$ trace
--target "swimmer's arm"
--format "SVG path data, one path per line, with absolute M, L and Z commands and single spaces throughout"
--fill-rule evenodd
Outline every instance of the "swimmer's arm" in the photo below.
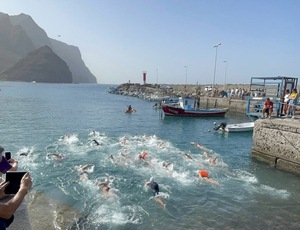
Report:
M 95 166 L 92 164 L 89 164 L 85 165 L 81 168 L 84 170 L 88 168 L 88 167 Z

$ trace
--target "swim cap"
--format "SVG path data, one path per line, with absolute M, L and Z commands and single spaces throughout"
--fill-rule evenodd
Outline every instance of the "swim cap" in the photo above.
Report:
M 209 174 L 208 173 L 206 170 L 199 170 L 198 172 L 201 177 L 208 177 Z
M 152 182 L 154 181 L 154 178 L 152 176 L 149 181 Z

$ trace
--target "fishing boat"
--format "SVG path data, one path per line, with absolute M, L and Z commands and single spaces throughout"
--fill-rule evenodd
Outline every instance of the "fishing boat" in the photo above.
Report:
M 185 96 L 179 98 L 179 102 L 176 104 L 162 104 L 162 109 L 165 115 L 168 116 L 173 116 L 194 117 L 221 117 L 225 115 L 225 114 L 228 110 L 228 108 L 198 108 L 196 107 L 197 103 L 196 99 Z
M 253 131 L 254 126 L 254 122 L 248 122 L 232 124 L 226 124 L 225 122 L 221 122 L 221 124 L 213 129 L 218 130 L 220 130 L 228 132 L 240 132 Z

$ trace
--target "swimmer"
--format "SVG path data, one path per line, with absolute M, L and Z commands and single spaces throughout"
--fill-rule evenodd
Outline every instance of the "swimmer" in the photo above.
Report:
M 79 174 L 80 178 L 80 180 L 88 180 L 88 174 L 87 170 L 91 169 L 93 166 L 94 168 L 94 164 L 88 164 L 86 165 L 80 165 L 77 170 Z
M 121 156 L 127 158 L 125 157 L 129 157 L 127 155 L 121 152 L 120 154 Z
M 28 152 L 23 152 L 18 155 L 20 156 L 28 156 Z
M 93 140 L 93 141 L 97 146 L 100 145 L 98 141 L 94 139 Z
M 171 163 L 167 163 L 163 162 L 162 166 L 166 168 L 166 169 L 170 169 L 168 167 L 173 164 Z
M 194 142 L 191 142 L 191 144 L 193 144 L 197 147 L 203 150 L 208 150 L 206 147 Z
M 63 140 L 67 141 L 68 140 L 71 138 L 71 135 L 65 135 L 63 138 Z
M 114 160 L 116 159 L 112 156 L 114 155 L 111 155 L 107 158 L 113 161 Z
M 209 173 L 205 170 L 198 170 L 198 172 L 199 178 L 200 178 L 212 184 L 216 185 L 220 185 L 217 181 L 210 178 L 209 177 Z
M 63 159 L 64 157 L 62 154 L 58 153 L 50 153 L 46 155 L 48 156 L 47 157 L 53 156 L 57 159 Z
M 181 153 L 181 155 L 182 155 L 188 159 L 193 160 L 194 160 L 189 154 L 185 153 Z
M 216 166 L 216 163 L 217 157 L 212 158 L 214 157 L 210 158 L 209 161 L 209 162 L 211 166 Z
M 145 160 L 146 156 L 147 158 L 148 153 L 144 150 L 139 156 L 139 159 L 141 159 Z
M 216 163 L 217 157 L 214 157 L 210 155 L 206 152 L 205 153 L 204 151 L 203 156 L 209 159 L 209 162 L 211 166 L 216 166 Z
M 159 187 L 157 183 L 158 182 L 155 182 L 153 178 L 152 176 L 148 182 L 145 182 L 145 186 L 149 186 L 151 189 L 153 193 L 153 195 L 155 198 L 155 201 L 159 203 L 161 205 L 165 207 L 167 205 L 158 197 L 155 196 L 160 195 L 159 194 Z
M 107 185 L 109 185 L 109 179 L 105 179 L 105 181 L 103 182 L 98 183 L 97 186 L 102 189 L 103 194 L 107 197 L 108 195 L 108 193 L 110 189 L 111 188 Z

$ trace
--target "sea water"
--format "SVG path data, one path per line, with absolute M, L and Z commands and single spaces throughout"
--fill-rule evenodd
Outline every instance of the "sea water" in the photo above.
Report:
M 300 192 L 299 176 L 277 170 L 251 158 L 252 132 L 238 133 L 225 133 L 213 130 L 215 121 L 218 125 L 222 120 L 228 123 L 245 122 L 250 120 L 243 114 L 229 113 L 223 118 L 190 118 L 164 117 L 162 111 L 153 108 L 154 103 L 135 98 L 106 93 L 109 85 L 83 84 L 43 84 L 0 82 L 1 119 L 0 128 L 1 145 L 19 161 L 19 170 L 29 170 L 33 179 L 32 191 L 38 191 L 77 212 L 80 219 L 76 224 L 71 217 L 69 226 L 61 226 L 58 221 L 53 220 L 53 229 L 64 229 L 68 227 L 75 229 L 299 229 L 300 199 Z M 152 176 L 159 185 L 160 193 L 159 197 L 166 203 L 166 208 L 156 202 L 150 190 L 144 184 Z M 199 179 L 197 170 L 206 169 L 212 178 L 220 183 L 220 187 Z M 87 169 L 88 179 L 82 181 L 77 170 L 79 165 L 94 164 L 94 167 Z M 109 194 L 104 194 L 97 184 L 109 178 Z M 217 158 L 216 165 L 211 165 L 204 153 Z M 128 104 L 137 109 L 135 113 L 124 113 Z M 142 151 L 146 151 L 148 155 L 145 162 L 137 157 Z M 54 216 L 59 211 L 56 206 L 47 205 Z M 64 155 L 62 160 L 46 154 L 57 153 Z M 169 168 L 162 167 L 164 163 L 172 163 Z M 24 152 L 28 153 L 27 157 L 19 155 Z M 108 158 L 113 155 L 114 160 Z M 200 148 L 194 144 L 200 144 Z

